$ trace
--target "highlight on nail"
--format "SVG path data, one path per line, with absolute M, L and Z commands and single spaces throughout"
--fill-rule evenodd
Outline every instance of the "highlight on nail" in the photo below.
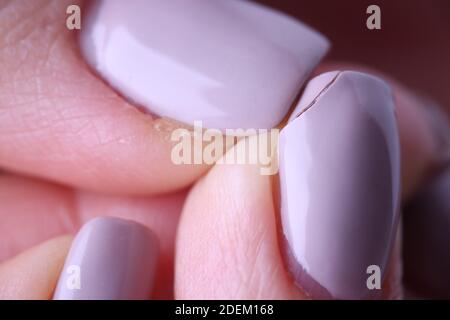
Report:
M 325 299 L 365 299 L 379 296 L 393 246 L 397 227 L 400 191 L 400 149 L 392 95 L 389 86 L 379 79 L 363 73 L 348 71 L 323 73 L 309 83 L 293 117 L 280 133 L 279 154 L 282 235 L 284 243 L 286 263 L 298 286 L 311 297 Z

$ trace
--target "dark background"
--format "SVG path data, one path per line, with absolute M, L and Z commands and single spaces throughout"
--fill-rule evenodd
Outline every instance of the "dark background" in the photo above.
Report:
M 369 66 L 382 71 L 418 92 L 435 100 L 450 114 L 450 0 L 391 0 L 377 1 L 355 0 L 336 1 L 332 0 L 259 0 L 258 2 L 269 5 L 297 18 L 321 32 L 331 40 L 332 47 L 325 61 L 351 62 Z M 366 9 L 370 4 L 375 4 L 381 7 L 381 30 L 368 30 L 366 26 Z

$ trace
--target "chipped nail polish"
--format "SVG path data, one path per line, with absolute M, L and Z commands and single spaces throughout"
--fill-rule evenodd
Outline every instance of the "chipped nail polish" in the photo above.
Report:
M 367 287 L 370 266 L 378 267 L 383 278 L 389 259 L 397 228 L 400 191 L 400 155 L 399 140 L 394 110 L 394 104 L 390 88 L 379 79 L 359 72 L 345 71 L 325 73 L 315 78 L 307 85 L 305 92 L 288 124 L 280 131 L 279 154 L 281 201 L 281 220 L 286 252 L 287 265 L 298 285 L 313 298 L 326 299 L 363 299 L 377 297 L 379 290 Z

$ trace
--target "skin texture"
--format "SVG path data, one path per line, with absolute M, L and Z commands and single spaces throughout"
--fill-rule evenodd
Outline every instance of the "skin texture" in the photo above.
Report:
M 170 160 L 170 129 L 172 125 L 165 120 L 155 120 L 151 116 L 141 113 L 91 73 L 80 56 L 76 40 L 76 33 L 68 30 L 62 22 L 66 19 L 65 8 L 73 1 L 23 1 L 19 2 L 1 1 L 0 19 L 3 29 L 9 31 L 0 37 L 0 111 L 0 166 L 12 171 L 18 171 L 93 190 L 99 190 L 118 193 L 147 194 L 166 192 L 187 186 L 206 170 L 207 166 L 175 166 Z M 46 32 L 36 32 L 36 25 Z M 33 19 L 23 19 L 29 16 Z
M 155 298 L 172 298 L 175 237 L 178 230 L 175 281 L 177 298 L 213 297 L 228 298 L 306 298 L 305 294 L 294 286 L 281 258 L 276 223 L 278 212 L 271 196 L 278 189 L 272 188 L 269 178 L 261 176 L 251 167 L 217 166 L 195 185 L 183 210 L 182 224 L 177 224 L 189 186 L 208 170 L 205 166 L 173 166 L 169 158 L 171 146 L 168 138 L 172 122 L 145 114 L 114 91 L 90 71 L 79 53 L 74 33 L 68 32 L 63 23 L 67 4 L 84 4 L 80 1 L 0 1 L 0 24 L 5 32 L 0 34 L 0 166 L 0 235 L 0 293 L 2 298 L 23 298 L 46 299 L 51 296 L 71 240 L 43 242 L 63 234 L 73 234 L 90 218 L 102 215 L 111 215 L 139 221 L 155 232 L 161 244 L 161 255 L 156 278 Z M 405 197 L 411 195 L 435 167 L 439 157 L 430 126 L 424 118 L 421 104 L 411 91 L 395 83 L 396 111 L 399 124 L 402 159 L 402 183 Z M 394 251 L 385 285 L 386 298 L 399 297 L 399 248 Z M 318 71 L 352 69 L 368 69 L 348 64 L 329 64 L 319 67 Z M 201 274 L 217 285 L 217 290 L 208 282 L 202 281 Z M 28 277 L 30 265 L 38 276 Z M 231 262 L 224 265 L 220 253 Z M 11 258 L 31 247 L 30 251 Z

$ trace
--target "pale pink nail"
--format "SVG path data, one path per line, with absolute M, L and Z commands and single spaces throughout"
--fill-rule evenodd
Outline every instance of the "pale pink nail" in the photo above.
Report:
M 317 65 L 328 49 L 328 41 L 321 35 L 300 22 L 272 9 L 248 1 L 226 0 L 170 0 L 136 0 L 130 1 L 108 0 L 98 2 L 88 10 L 81 33 L 81 50 L 86 60 L 96 72 L 123 95 L 156 115 L 170 118 L 192 125 L 194 121 L 203 121 L 203 126 L 222 129 L 229 128 L 270 128 L 275 126 L 283 119 L 312 69 Z

